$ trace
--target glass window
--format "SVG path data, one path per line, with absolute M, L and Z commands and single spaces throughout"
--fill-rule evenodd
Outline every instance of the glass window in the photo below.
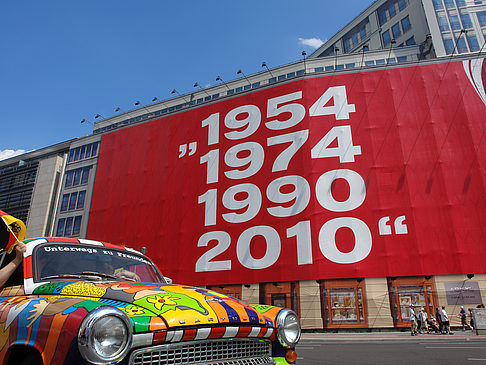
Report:
M 391 29 L 392 29 L 393 36 L 395 39 L 400 37 L 401 35 L 401 30 L 399 24 L 400 23 L 395 23 L 397 24 L 393 25 Z
M 72 235 L 79 235 L 80 231 L 81 222 L 82 218 L 82 216 L 76 216 L 74 219 L 73 229 L 72 231 Z
M 60 218 L 58 221 L 57 229 L 56 234 L 56 236 L 63 236 L 64 234 L 65 218 Z
M 350 39 L 348 38 L 349 39 L 344 39 L 343 45 L 344 43 L 344 49 L 345 53 L 348 53 L 351 48 Z
M 385 10 L 382 10 L 378 12 L 378 14 L 380 25 L 382 25 L 386 23 L 387 21 L 387 16 Z
M 374 66 L 374 61 L 372 60 L 370 61 L 365 61 L 365 66 Z
M 477 17 L 481 27 L 485 27 L 486 25 L 486 11 L 482 11 L 477 13 Z
M 73 218 L 74 217 L 70 217 L 66 218 L 66 223 L 64 231 L 64 235 L 67 236 L 71 235 L 72 230 Z
M 453 8 L 455 7 L 454 0 L 444 0 L 444 5 L 445 3 L 446 8 L 451 9 L 449 8 Z
M 85 154 L 86 158 L 87 158 L 91 157 L 92 143 L 91 143 L 87 145 L 86 146 L 86 156 Z
M 411 24 L 410 21 L 409 16 L 407 16 L 401 20 L 402 28 L 404 33 L 408 32 L 411 28 Z
M 287 77 L 285 75 L 281 75 L 279 76 L 278 77 L 278 81 L 281 81 L 285 79 Z
M 88 182 L 90 169 L 92 167 L 84 167 L 82 170 L 81 184 L 86 184 Z
M 437 17 L 438 22 L 440 30 L 443 31 L 447 31 L 449 30 L 449 26 L 446 16 L 442 14 L 438 14 Z
M 82 147 L 81 145 L 80 154 L 80 159 L 84 159 L 85 158 L 86 146 L 87 145 L 83 145 Z
M 458 7 L 465 6 L 466 6 L 466 0 L 456 0 L 456 3 Z
M 461 28 L 461 26 L 458 15 L 450 15 L 449 19 L 451 26 L 452 30 L 460 30 Z
M 290 72 L 292 73 L 289 73 L 285 76 L 288 78 L 296 77 L 295 76 L 295 72 Z
M 248 90 L 251 89 L 251 85 L 249 84 L 250 85 L 245 85 L 244 88 L 244 90 Z
M 393 18 L 396 14 L 396 12 L 395 3 L 393 3 L 389 6 L 388 10 L 390 19 Z
M 74 159 L 72 160 L 76 161 L 79 160 L 80 148 L 81 147 L 77 147 L 76 149 L 75 147 L 74 154 Z
M 446 50 L 446 54 L 452 54 L 452 51 L 453 53 L 455 46 L 454 48 L 454 44 L 452 40 L 453 39 L 444 39 L 443 42 L 444 42 L 444 46 Z
M 236 90 L 236 92 L 240 92 L 244 89 L 242 87 L 238 87 L 234 90 Z
M 201 103 L 205 100 L 202 98 L 198 98 L 197 100 L 197 104 Z
M 364 41 L 366 38 L 366 27 L 364 27 L 360 29 L 359 34 L 360 32 L 360 37 L 361 41 Z
M 208 101 L 211 100 L 211 96 L 206 96 L 204 99 L 204 101 Z
M 69 198 L 69 194 L 64 194 L 62 198 L 61 208 L 60 211 L 62 212 L 67 210 L 68 206 Z
M 463 37 L 462 37 L 458 39 L 457 44 L 457 49 L 458 53 L 464 53 L 468 52 L 468 49 L 465 38 Z
M 298 70 L 296 73 L 297 76 L 304 75 L 305 74 L 305 70 Z
M 387 64 L 388 63 L 389 64 L 396 63 L 396 59 L 394 58 L 388 58 Z
M 472 34 L 470 36 L 468 33 L 467 38 L 469 46 L 471 52 L 479 51 L 480 49 L 478 41 L 476 36 Z
M 352 35 L 353 47 L 356 47 L 359 43 L 358 38 L 358 34 L 356 33 Z
M 349 63 L 345 65 L 346 69 L 350 68 L 354 68 L 355 67 L 355 63 Z
M 260 87 L 260 82 L 257 82 L 252 84 L 252 88 L 256 88 Z
M 406 1 L 404 0 L 398 0 L 398 6 L 400 11 L 404 10 L 406 6 Z
M 390 44 L 391 40 L 390 34 L 388 30 L 384 32 L 383 32 L 382 36 L 383 40 L 383 43 L 385 47 Z
M 234 94 L 235 90 L 233 89 L 231 89 L 227 91 L 227 95 L 231 95 Z
M 325 66 L 325 71 L 333 71 L 334 70 L 334 66 Z
M 72 210 L 76 208 L 76 204 L 77 198 L 78 193 L 76 192 L 73 193 L 72 192 L 70 196 L 68 210 Z
M 336 70 L 339 70 L 344 69 L 344 65 L 342 64 L 340 65 L 336 65 Z
M 383 59 L 377 59 L 376 61 L 376 65 L 381 65 L 385 64 L 385 60 Z
M 66 172 L 66 176 L 65 187 L 69 187 L 72 186 L 74 173 L 74 170 L 71 170 Z
M 98 151 L 98 144 L 99 144 L 98 142 L 94 142 L 92 145 L 92 149 L 91 156 L 93 156 L 93 157 L 97 155 Z
M 324 68 L 322 67 L 317 67 L 316 69 L 315 67 L 315 72 L 323 72 L 324 70 Z
M 415 45 L 416 43 L 414 37 L 412 36 L 411 38 L 407 39 L 405 43 L 410 46 L 411 45 Z
M 75 171 L 74 169 L 73 186 L 78 186 L 81 178 L 81 169 L 76 169 Z
M 464 13 L 460 15 L 463 26 L 465 29 L 468 28 L 473 28 L 472 22 L 469 14 L 465 13 Z
M 433 0 L 434 9 L 438 10 L 439 9 L 443 9 L 443 7 L 442 0 Z
M 269 79 L 269 83 L 275 83 L 276 82 L 276 78 L 274 77 L 273 77 Z
M 84 203 L 85 199 L 86 191 L 80 191 L 78 194 L 78 198 L 77 202 L 76 209 L 80 209 L 84 208 Z
M 69 155 L 68 162 L 72 162 L 74 158 L 74 149 L 72 149 L 69 151 Z
M 407 62 L 407 56 L 400 56 L 398 57 L 397 58 L 397 62 Z

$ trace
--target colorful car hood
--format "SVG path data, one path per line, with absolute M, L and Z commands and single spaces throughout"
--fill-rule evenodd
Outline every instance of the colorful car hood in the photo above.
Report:
M 275 327 L 275 318 L 280 308 L 259 305 L 255 306 L 249 306 L 233 298 L 205 289 L 175 285 L 160 285 L 145 283 L 103 282 L 78 281 L 76 282 L 55 282 L 41 285 L 35 289 L 33 294 L 44 295 L 48 294 L 65 297 L 84 298 L 97 301 L 101 305 L 110 305 L 120 309 L 134 322 L 134 332 L 153 331 L 191 326 L 228 324 L 236 326 Z

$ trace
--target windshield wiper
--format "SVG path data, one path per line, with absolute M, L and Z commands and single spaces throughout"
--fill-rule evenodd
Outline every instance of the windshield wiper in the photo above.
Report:
M 41 278 L 40 280 L 46 280 L 60 278 L 70 278 L 87 279 L 96 280 L 96 278 L 118 280 L 122 278 L 131 281 L 137 281 L 132 278 L 121 275 L 122 276 L 118 276 L 111 274 L 103 273 L 91 271 L 85 271 L 80 273 L 72 274 L 63 274 L 53 275 Z

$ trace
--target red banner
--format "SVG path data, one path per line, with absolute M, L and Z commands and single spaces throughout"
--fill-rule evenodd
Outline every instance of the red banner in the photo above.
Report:
M 178 282 L 197 284 L 223 284 L 302 280 L 309 279 L 424 275 L 484 272 L 486 212 L 484 169 L 486 160 L 484 137 L 486 108 L 483 102 L 482 64 L 482 60 L 473 63 L 453 62 L 312 78 L 287 83 L 189 110 L 157 120 L 103 135 L 89 221 L 88 238 L 148 247 L 148 252 L 164 273 Z

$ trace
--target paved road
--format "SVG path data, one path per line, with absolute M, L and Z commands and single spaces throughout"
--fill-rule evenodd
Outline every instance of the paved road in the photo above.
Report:
M 424 364 L 456 365 L 461 364 L 486 364 L 486 336 L 478 336 L 468 330 L 467 332 L 456 332 L 452 335 L 424 334 L 412 338 L 409 333 L 404 332 L 382 333 L 329 334 L 325 333 L 312 334 L 304 333 L 296 349 L 298 356 L 298 365 L 339 364 L 368 364 L 372 365 L 407 364 L 419 365 Z

